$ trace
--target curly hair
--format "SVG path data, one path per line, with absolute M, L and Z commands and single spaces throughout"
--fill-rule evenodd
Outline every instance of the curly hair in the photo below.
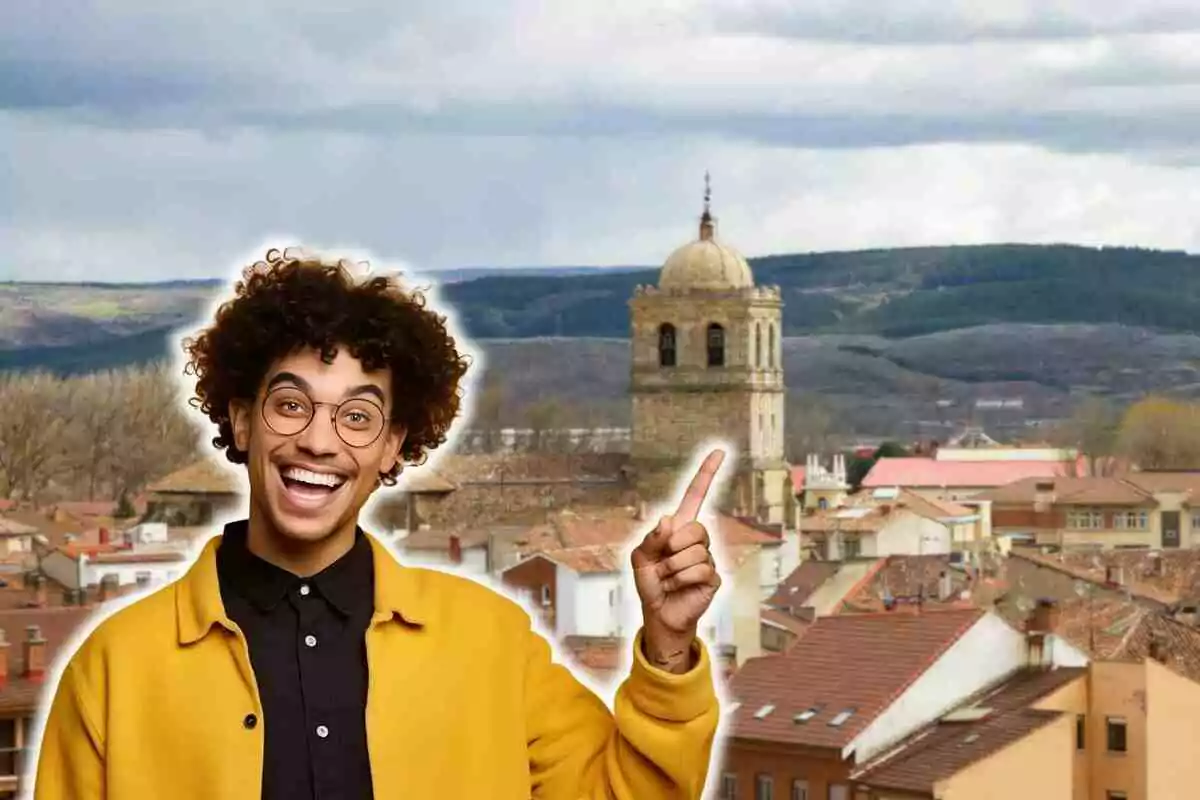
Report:
M 342 346 L 370 372 L 386 368 L 391 370 L 393 406 L 390 420 L 407 431 L 397 466 L 379 476 L 383 484 L 394 485 L 404 462 L 419 464 L 446 439 L 447 431 L 461 408 L 463 379 L 471 362 L 469 356 L 460 353 L 446 327 L 446 318 L 427 308 L 424 292 L 404 289 L 395 276 L 355 276 L 367 266 L 342 259 L 332 263 L 291 248 L 285 251 L 271 248 L 263 259 L 246 268 L 234 288 L 235 297 L 218 307 L 213 324 L 183 344 L 189 359 L 184 372 L 196 375 L 196 396 L 190 400 L 219 428 L 212 442 L 233 463 L 245 464 L 248 455 L 235 446 L 228 409 L 232 400 L 255 398 L 269 367 L 279 359 L 303 349 L 317 350 L 326 363 L 332 362 Z

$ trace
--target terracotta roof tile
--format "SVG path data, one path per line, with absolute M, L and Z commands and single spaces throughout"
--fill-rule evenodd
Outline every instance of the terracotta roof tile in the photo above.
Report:
M 427 465 L 402 471 L 397 483 L 397 489 L 406 493 L 423 494 L 437 494 L 448 493 L 456 490 L 458 486 L 433 467 Z
M 618 637 L 602 637 L 568 636 L 562 639 L 563 649 L 584 669 L 598 679 L 606 680 L 617 675 L 625 648 L 629 646 L 628 640 Z
M 972 579 L 961 567 L 951 564 L 949 555 L 898 555 L 885 558 L 879 568 L 872 573 L 867 581 L 862 582 L 843 598 L 841 612 L 876 612 L 920 604 L 924 607 L 971 605 L 971 597 L 963 598 L 962 593 L 971 589 Z M 948 581 L 949 592 L 943 596 L 943 574 Z
M 768 608 L 764 608 L 759 611 L 762 623 L 785 629 L 796 636 L 803 636 L 815 622 L 815 617 L 807 620 L 784 611 Z
M 865 488 L 894 487 L 927 488 L 987 488 L 1003 486 L 1028 477 L 1046 478 L 1068 474 L 1073 468 L 1072 464 L 1050 461 L 952 461 L 921 457 L 885 458 L 878 460 L 861 484 Z
M 585 574 L 614 573 L 622 570 L 625 561 L 621 548 L 610 545 L 588 545 L 578 547 L 544 551 L 538 554 L 550 560 L 567 567 L 578 573 Z
M 964 703 L 959 709 L 988 709 L 986 716 L 974 721 L 941 721 L 918 732 L 880 759 L 867 765 L 855 775 L 855 781 L 876 788 L 918 793 L 931 793 L 936 782 L 950 777 L 972 764 L 990 756 L 1060 717 L 1060 712 L 1038 710 L 1030 707 L 1052 693 L 1085 676 L 1086 669 L 1022 669 L 999 684 Z
M 801 608 L 812 594 L 839 571 L 839 563 L 808 559 L 803 562 L 778 584 L 776 590 L 766 601 L 766 605 L 782 610 Z
M 76 606 L 72 607 L 29 609 L 15 609 L 0 611 L 0 629 L 4 630 L 10 645 L 8 649 L 9 667 L 9 679 L 0 684 L 0 713 L 32 713 L 37 707 L 43 691 L 46 687 L 44 681 L 22 677 L 24 667 L 21 643 L 26 637 L 26 626 L 37 625 L 46 641 L 46 661 L 49 665 L 56 656 L 58 649 L 72 637 L 76 629 L 85 622 L 96 608 Z
M 216 494 L 239 494 L 243 489 L 234 472 L 235 466 L 214 457 L 206 457 L 174 472 L 151 484 L 146 491 L 150 493 Z
M 39 531 L 36 527 L 20 521 L 6 517 L 0 517 L 0 535 L 13 536 L 17 536 L 30 535 Z
M 1200 494 L 1200 472 L 1152 472 L 1129 472 L 1123 476 L 1128 482 L 1146 491 L 1154 493 L 1180 492 L 1192 496 Z
M 541 481 L 591 479 L 596 480 L 619 480 L 629 460 L 628 455 L 619 453 L 508 453 L 464 454 L 451 452 L 439 457 L 432 462 L 443 477 L 460 485 L 476 483 L 495 483 L 505 481 Z
M 914 614 L 868 614 L 819 617 L 800 640 L 785 653 L 749 659 L 734 676 L 730 693 L 741 704 L 733 716 L 730 734 L 736 738 L 834 748 L 845 747 L 937 659 L 986 613 L 980 609 L 956 609 Z M 799 722 L 793 718 L 811 708 L 819 710 L 810 720 Z M 835 726 L 839 714 L 852 710 L 850 716 Z
M 1056 477 L 1052 479 L 1041 477 L 1030 477 L 978 494 L 972 499 L 991 502 L 999 505 L 1022 504 L 1033 504 L 1038 493 L 1040 484 L 1052 486 L 1050 493 L 1054 505 L 1093 506 L 1099 505 L 1144 506 L 1156 504 L 1152 494 L 1124 478 L 1112 477 Z
M 1119 588 L 1138 596 L 1165 605 L 1200 600 L 1200 551 L 1189 549 L 1162 549 L 1102 550 L 1098 548 L 1083 550 L 1065 550 L 1058 553 L 1044 554 L 1035 548 L 1015 547 L 1011 552 L 1011 557 L 1031 562 L 1047 569 L 1055 570 L 1094 584 L 1109 585 L 1109 579 L 1119 582 Z

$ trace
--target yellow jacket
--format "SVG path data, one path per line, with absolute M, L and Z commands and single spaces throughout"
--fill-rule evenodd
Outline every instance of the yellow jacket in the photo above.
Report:
M 400 564 L 371 536 L 376 574 L 375 611 L 366 638 L 370 678 L 366 719 L 375 797 L 449 800 L 618 798 L 625 800 L 701 797 L 719 716 L 709 655 L 701 645 L 699 666 L 680 676 L 651 667 L 635 643 L 631 672 L 617 693 L 613 712 L 565 668 L 552 662 L 550 648 L 518 605 L 471 580 Z M 197 561 L 180 580 L 123 608 L 102 622 L 66 664 L 50 709 L 36 767 L 35 800 L 208 800 L 261 798 L 263 736 L 267 726 L 243 635 L 226 615 L 219 593 L 215 554 L 219 535 L 205 545 Z M 253 712 L 261 722 L 248 728 L 242 721 Z

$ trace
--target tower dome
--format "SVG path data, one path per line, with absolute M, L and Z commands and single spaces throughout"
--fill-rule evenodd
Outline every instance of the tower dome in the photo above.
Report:
M 705 178 L 705 202 L 699 228 L 699 238 L 678 248 L 670 254 L 660 272 L 659 287 L 665 289 L 725 290 L 750 288 L 754 285 L 752 272 L 746 259 L 731 246 L 717 241 L 715 237 L 715 221 L 710 211 L 711 191 L 707 172 Z

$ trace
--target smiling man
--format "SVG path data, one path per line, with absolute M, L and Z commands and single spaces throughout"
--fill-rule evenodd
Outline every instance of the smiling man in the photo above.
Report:
M 37 761 L 36 800 L 128 799 L 525 798 L 700 798 L 719 719 L 710 660 L 695 632 L 720 583 L 698 513 L 724 454 L 717 450 L 705 460 L 675 514 L 660 521 L 633 552 L 634 576 L 645 620 L 633 644 L 632 667 L 611 710 L 558 663 L 519 605 L 470 580 L 402 565 L 358 523 L 359 512 L 372 493 L 441 444 L 458 413 L 467 360 L 423 296 L 385 278 L 357 279 L 345 265 L 274 250 L 248 270 L 209 328 L 186 344 L 199 407 L 218 428 L 213 444 L 249 472 L 249 515 L 209 541 L 186 576 L 105 619 L 70 658 L 55 691 Z

